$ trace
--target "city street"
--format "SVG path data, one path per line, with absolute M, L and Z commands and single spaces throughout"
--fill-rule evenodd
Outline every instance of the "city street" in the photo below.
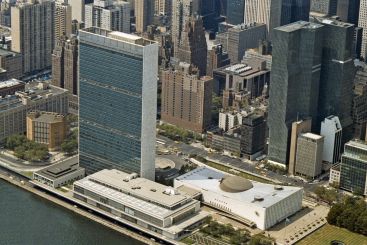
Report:
M 217 162 L 223 163 L 224 165 L 228 165 L 237 168 L 241 169 L 248 172 L 256 174 L 261 175 L 265 174 L 266 177 L 283 183 L 284 184 L 292 185 L 302 187 L 307 191 L 312 192 L 316 186 L 323 185 L 327 183 L 327 181 L 322 181 L 315 183 L 306 183 L 298 178 L 292 178 L 288 176 L 279 174 L 269 170 L 257 169 L 255 163 L 241 159 L 228 156 L 213 152 L 209 152 L 204 149 L 183 143 L 183 142 L 174 141 L 166 137 L 158 135 L 157 140 L 165 142 L 165 147 L 169 148 L 178 149 L 176 150 L 187 156 L 191 155 L 195 155 L 211 159 Z

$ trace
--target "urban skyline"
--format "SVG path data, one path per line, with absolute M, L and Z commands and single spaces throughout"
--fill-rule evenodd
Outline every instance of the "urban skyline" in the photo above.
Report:
M 59 244 L 60 237 L 71 237 L 76 244 L 90 243 L 81 228 L 78 218 L 72 219 L 45 208 L 37 208 L 20 197 L 15 198 L 3 185 L 12 184 L 26 191 L 23 195 L 36 195 L 125 235 L 120 242 L 135 244 L 135 240 L 148 244 L 255 244 L 259 245 L 288 244 L 367 244 L 367 160 L 367 64 L 366 59 L 367 31 L 367 0 L 5 0 L 0 2 L 0 196 L 6 205 L 17 207 L 2 223 L 6 244 Z M 110 244 L 104 230 L 96 228 L 93 233 L 106 241 L 95 239 L 96 244 Z M 24 221 L 33 229 L 12 235 Z M 65 220 L 75 233 L 61 227 Z M 28 208 L 27 214 L 17 215 L 22 208 Z M 87 231 L 91 223 L 85 222 Z

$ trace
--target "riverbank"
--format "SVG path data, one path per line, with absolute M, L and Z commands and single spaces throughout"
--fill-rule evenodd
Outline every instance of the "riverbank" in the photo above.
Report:
M 146 244 L 156 245 L 158 243 L 138 234 L 127 229 L 122 227 L 102 218 L 92 214 L 82 209 L 78 208 L 73 205 L 63 201 L 59 199 L 41 191 L 30 186 L 24 181 L 24 184 L 1 173 L 0 174 L 0 179 L 1 179 L 17 187 L 27 191 L 33 194 L 43 198 L 53 203 L 63 207 L 75 213 L 91 220 L 104 226 L 120 233 L 131 238 Z

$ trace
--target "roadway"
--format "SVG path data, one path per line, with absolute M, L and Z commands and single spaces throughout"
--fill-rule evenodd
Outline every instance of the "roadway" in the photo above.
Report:
M 171 148 L 175 148 L 183 154 L 187 156 L 191 155 L 195 155 L 214 160 L 228 166 L 232 166 L 254 174 L 262 175 L 266 177 L 280 182 L 284 184 L 297 186 L 302 187 L 307 191 L 312 192 L 316 186 L 326 184 L 328 181 L 322 181 L 315 183 L 306 183 L 298 178 L 293 178 L 289 176 L 279 174 L 269 170 L 256 168 L 259 163 L 253 162 L 247 160 L 229 156 L 214 152 L 209 152 L 203 148 L 197 147 L 181 142 L 174 141 L 164 136 L 158 135 L 157 139 L 165 142 L 165 147 Z

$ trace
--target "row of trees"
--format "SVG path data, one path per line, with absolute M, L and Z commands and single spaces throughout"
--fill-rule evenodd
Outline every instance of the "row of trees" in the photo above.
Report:
M 206 219 L 206 224 L 201 230 L 202 233 L 212 236 L 212 237 L 225 240 L 231 244 L 238 245 L 246 244 L 251 245 L 272 245 L 272 240 L 261 235 L 258 235 L 251 237 L 250 233 L 246 230 L 234 229 L 232 225 L 228 224 L 224 225 L 217 222 L 218 221 L 213 221 L 211 217 Z
M 367 236 L 367 203 L 361 198 L 351 197 L 347 196 L 349 197 L 345 197 L 343 201 L 332 206 L 327 216 L 327 220 L 329 224 L 348 229 L 350 231 L 362 234 Z
M 78 150 L 78 130 L 74 130 L 70 132 L 67 138 L 61 145 L 61 150 L 67 154 L 72 155 L 72 154 L 76 154 Z
M 184 129 L 171 125 L 163 124 L 158 126 L 161 131 L 160 130 L 160 134 L 174 140 L 183 141 L 181 142 L 189 143 L 191 139 L 202 140 L 202 139 L 200 135 Z
M 317 198 L 321 200 L 327 202 L 325 203 L 331 204 L 334 202 L 336 202 L 338 197 L 338 193 L 336 189 L 332 188 L 330 188 L 328 189 L 322 186 L 317 186 L 314 191 L 314 192 L 317 196 Z
M 47 159 L 49 154 L 49 153 L 48 149 L 46 145 L 34 142 L 27 139 L 26 136 L 22 135 L 14 135 L 7 137 L 5 140 L 5 148 L 14 151 L 14 155 L 19 158 L 22 159 L 29 161 L 42 161 Z

